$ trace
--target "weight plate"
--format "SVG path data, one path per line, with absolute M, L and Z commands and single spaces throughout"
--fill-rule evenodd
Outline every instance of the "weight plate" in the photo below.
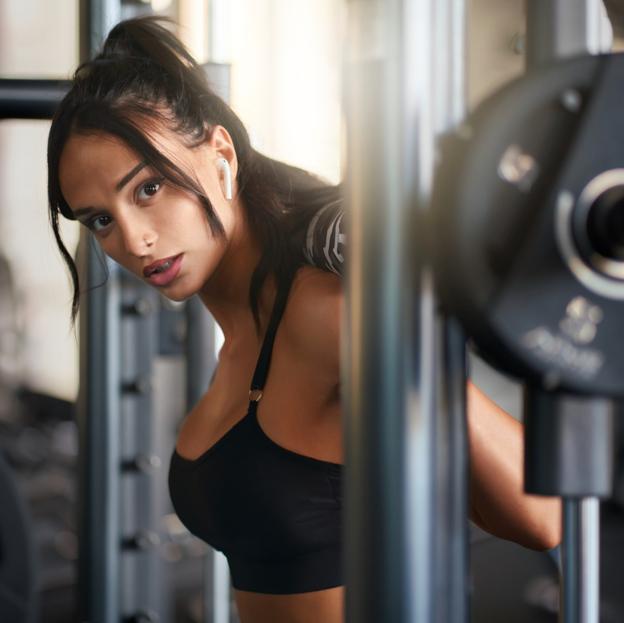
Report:
M 617 278 L 617 270 L 624 267 L 616 258 L 602 261 L 591 249 L 597 235 L 607 239 L 603 248 L 619 253 L 624 232 L 614 231 L 621 223 L 619 197 L 617 171 L 624 170 L 624 122 L 619 120 L 618 108 L 624 99 L 624 57 L 620 55 L 579 57 L 545 67 L 508 85 L 478 108 L 458 131 L 442 141 L 434 194 L 433 220 L 436 264 L 440 294 L 445 306 L 458 317 L 484 357 L 501 370 L 549 389 L 608 395 L 623 395 L 624 350 L 618 343 L 624 331 L 624 272 Z M 607 217 L 592 206 L 602 192 L 615 187 Z M 590 233 L 590 213 L 597 213 L 600 221 Z

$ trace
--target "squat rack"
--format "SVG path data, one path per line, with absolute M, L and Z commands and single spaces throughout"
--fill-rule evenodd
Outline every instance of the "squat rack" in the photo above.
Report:
M 459 622 L 468 620 L 466 515 L 467 465 L 465 414 L 465 341 L 454 319 L 442 317 L 437 305 L 430 258 L 419 250 L 425 247 L 421 225 L 430 207 L 437 135 L 460 124 L 465 110 L 466 3 L 462 0 L 419 1 L 413 0 L 349 0 L 348 87 L 347 199 L 350 221 L 346 369 L 347 443 L 346 517 L 347 621 L 351 623 L 390 621 L 398 623 Z M 597 0 L 527 0 L 527 50 L 529 63 L 534 65 L 577 53 L 603 51 L 609 35 L 604 30 L 603 7 Z M 597 621 L 597 602 L 592 617 L 583 621 Z

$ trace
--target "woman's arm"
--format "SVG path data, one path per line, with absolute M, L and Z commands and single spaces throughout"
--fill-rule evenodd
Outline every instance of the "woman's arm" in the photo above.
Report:
M 470 494 L 471 517 L 479 526 L 496 535 L 535 549 L 545 550 L 556 546 L 560 539 L 560 499 L 528 495 L 523 492 L 523 426 L 498 406 L 469 381 L 467 388 L 468 433 L 471 463 Z M 340 312 L 342 301 L 341 281 L 334 275 L 316 269 L 306 268 L 298 275 L 284 319 L 284 329 L 288 334 L 288 340 L 300 358 L 310 362 L 321 384 L 328 387 L 338 382 L 339 373 Z
M 469 448 L 471 466 L 470 485 L 470 509 L 471 519 L 482 528 L 495 535 L 534 549 L 546 550 L 557 546 L 561 537 L 561 504 L 560 499 L 526 494 L 523 489 L 524 441 L 523 426 L 491 400 L 472 383 L 468 381 L 467 392 L 467 409 Z

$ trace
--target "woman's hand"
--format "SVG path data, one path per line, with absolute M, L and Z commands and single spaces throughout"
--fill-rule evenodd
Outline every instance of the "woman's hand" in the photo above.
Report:
M 470 485 L 470 516 L 475 523 L 487 531 L 499 537 L 514 541 L 531 549 L 548 550 L 558 545 L 561 538 L 561 499 L 527 494 L 523 489 L 524 443 L 523 426 L 497 405 L 471 382 L 467 383 L 467 408 L 469 449 L 471 466 Z

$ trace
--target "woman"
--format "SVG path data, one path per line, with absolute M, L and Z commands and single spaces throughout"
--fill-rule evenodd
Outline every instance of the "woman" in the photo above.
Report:
M 176 511 L 191 531 L 227 555 L 242 623 L 342 622 L 343 594 L 340 560 L 341 469 L 342 457 L 339 382 L 339 340 L 342 292 L 339 276 L 305 264 L 306 231 L 326 206 L 335 206 L 340 194 L 304 172 L 272 161 L 253 150 L 240 120 L 210 90 L 201 71 L 182 45 L 153 18 L 120 23 L 110 34 L 100 55 L 77 70 L 72 88 L 56 114 L 49 136 L 49 200 L 54 234 L 74 280 L 74 317 L 78 307 L 77 271 L 59 235 L 58 214 L 77 220 L 91 230 L 106 254 L 173 300 L 184 300 L 197 293 L 222 328 L 225 339 L 212 385 L 183 422 L 170 466 L 170 491 Z M 558 540 L 558 502 L 533 498 L 522 493 L 522 439 L 521 426 L 469 384 L 469 412 L 472 519 L 494 533 L 535 548 L 551 548 Z

